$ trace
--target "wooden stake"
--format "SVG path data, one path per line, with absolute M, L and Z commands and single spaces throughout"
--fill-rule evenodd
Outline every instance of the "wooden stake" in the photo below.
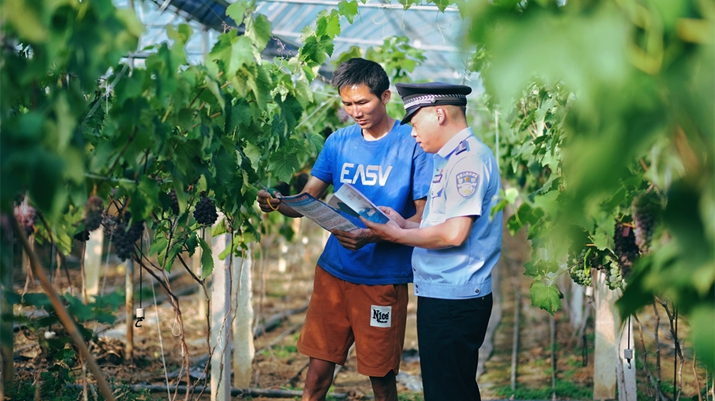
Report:
M 594 275 L 595 285 L 596 321 L 595 328 L 594 383 L 594 400 L 616 399 L 616 371 L 615 367 L 618 360 L 617 355 L 616 335 L 617 317 L 614 306 L 616 298 L 613 292 L 607 287 L 605 274 L 598 269 Z

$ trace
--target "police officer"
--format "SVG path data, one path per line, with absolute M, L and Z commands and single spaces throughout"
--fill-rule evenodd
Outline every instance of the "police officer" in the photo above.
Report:
M 481 400 L 476 378 L 478 351 L 483 342 L 492 308 L 492 286 L 491 273 L 501 254 L 501 212 L 490 218 L 490 210 L 495 203 L 501 187 L 497 163 L 491 150 L 473 134 L 466 122 L 465 113 L 468 95 L 472 90 L 467 86 L 438 83 L 422 84 L 395 84 L 404 102 L 406 115 L 401 123 L 412 123 L 412 135 L 425 152 L 433 154 L 434 168 L 430 191 L 420 224 L 407 221 L 388 208 L 383 208 L 392 220 L 385 225 L 362 221 L 382 239 L 415 247 L 412 257 L 415 293 L 418 297 L 417 321 L 420 361 L 425 401 L 455 400 Z

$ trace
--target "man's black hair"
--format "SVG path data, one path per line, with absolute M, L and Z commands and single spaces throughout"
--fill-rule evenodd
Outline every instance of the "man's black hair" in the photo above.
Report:
M 374 94 L 380 98 L 383 92 L 389 89 L 389 79 L 385 71 L 378 63 L 361 58 L 352 58 L 340 64 L 333 74 L 332 85 L 339 91 L 344 87 L 354 85 L 365 84 L 370 90 Z

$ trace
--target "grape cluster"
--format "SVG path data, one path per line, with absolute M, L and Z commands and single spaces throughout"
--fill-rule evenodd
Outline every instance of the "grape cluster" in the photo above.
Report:
M 291 192 L 290 185 L 287 183 L 282 181 L 273 187 L 283 196 L 290 196 L 290 190 Z
M 174 188 L 172 188 L 169 193 L 170 201 L 170 207 L 172 211 L 177 216 L 180 212 L 179 204 L 176 192 Z
M 130 259 L 133 254 L 134 248 L 134 244 L 139 238 L 140 240 L 144 227 L 143 222 L 137 222 L 131 225 L 127 231 L 126 222 L 122 221 L 117 224 L 114 230 L 114 241 L 113 241 L 117 255 L 122 260 Z M 126 221 L 130 220 L 126 217 Z
M 309 179 L 309 175 L 305 172 L 301 172 L 296 176 L 292 179 L 291 184 L 292 188 L 295 193 L 301 193 L 303 190 Z
M 570 275 L 576 284 L 583 286 L 590 286 L 592 282 L 590 271 L 590 267 L 588 264 L 586 249 L 584 247 L 578 255 L 569 255 L 568 262 L 567 264 Z
M 607 277 L 606 284 L 612 291 L 623 287 L 623 277 L 621 272 L 621 268 L 619 264 L 616 260 L 610 259 L 607 271 Z
M 86 231 L 93 231 L 100 227 L 102 220 L 102 214 L 104 207 L 102 199 L 95 195 L 90 197 L 85 205 L 85 212 L 84 223 Z
M 634 208 L 633 219 L 635 226 L 635 241 L 642 254 L 646 254 L 650 252 L 652 238 L 655 226 L 655 207 L 645 201 L 634 201 Z
M 79 232 L 74 235 L 74 239 L 79 241 L 84 242 L 88 241 L 90 237 L 90 234 L 88 230 L 84 230 Z
M 211 200 L 203 194 L 201 198 L 195 208 L 193 215 L 196 220 L 199 224 L 206 225 L 212 225 L 216 221 L 218 217 L 215 206 Z
M 116 217 L 105 212 L 102 217 L 102 221 L 101 223 L 104 229 L 104 234 L 107 239 L 111 240 L 114 234 L 118 222 Z
M 617 224 L 615 228 L 614 239 L 615 248 L 614 250 L 617 257 L 617 262 L 620 267 L 622 276 L 627 276 L 634 262 L 639 257 L 639 249 L 636 243 L 636 238 L 633 231 L 629 225 L 621 224 Z
M 34 233 L 34 225 L 36 221 L 36 211 L 33 207 L 24 203 L 14 207 L 13 213 L 20 226 L 25 230 L 25 234 L 28 236 Z

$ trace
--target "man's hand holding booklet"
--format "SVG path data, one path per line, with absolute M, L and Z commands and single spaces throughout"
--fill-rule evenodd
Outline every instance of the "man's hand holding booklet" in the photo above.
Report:
M 391 219 L 367 198 L 350 184 L 343 184 L 327 204 L 307 193 L 290 196 L 280 196 L 280 201 L 304 216 L 309 218 L 328 231 L 338 230 L 351 231 L 360 228 L 337 211 L 359 218 L 361 216 L 368 220 L 378 223 L 386 223 Z M 263 184 L 258 183 L 263 189 L 268 190 Z
M 352 216 L 357 217 L 361 216 L 367 220 L 377 223 L 384 224 L 390 220 L 388 216 L 384 213 L 366 197 L 351 185 L 344 183 L 331 199 L 328 204 L 334 208 Z

